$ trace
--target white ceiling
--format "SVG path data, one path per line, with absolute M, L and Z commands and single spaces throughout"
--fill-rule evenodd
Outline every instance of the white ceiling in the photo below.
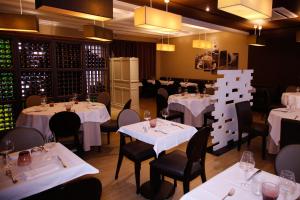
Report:
M 115 0 L 113 2 L 114 7 L 113 12 L 113 19 L 104 23 L 105 27 L 113 30 L 117 34 L 129 35 L 146 37 L 156 39 L 162 38 L 161 33 L 160 33 L 140 28 L 134 27 L 134 11 L 138 6 Z M 34 14 L 38 16 L 40 24 L 54 26 L 59 26 L 71 28 L 81 30 L 83 25 L 88 24 L 93 24 L 94 22 L 90 20 L 63 15 L 55 14 L 47 12 L 41 11 L 35 9 L 34 0 L 22 0 L 23 13 Z M 246 33 L 241 31 L 204 22 L 183 17 L 183 23 L 182 30 L 169 36 L 172 37 L 177 37 L 204 33 L 208 33 L 220 31 L 225 31 L 236 32 L 244 34 Z M 0 0 L 0 12 L 15 13 L 20 13 L 20 0 Z M 96 24 L 101 26 L 103 24 L 100 22 L 96 22 Z

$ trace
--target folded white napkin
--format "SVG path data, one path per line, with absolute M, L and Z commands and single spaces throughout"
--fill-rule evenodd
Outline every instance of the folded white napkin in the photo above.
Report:
M 26 178 L 26 180 L 29 180 L 37 178 L 37 177 L 46 175 L 50 173 L 52 173 L 60 168 L 62 168 L 57 164 L 59 163 L 50 163 L 50 164 L 34 169 L 33 169 L 29 171 L 24 172 L 24 174 Z

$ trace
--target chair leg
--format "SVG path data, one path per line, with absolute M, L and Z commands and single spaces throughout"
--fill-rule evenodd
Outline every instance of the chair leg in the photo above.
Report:
M 123 152 L 122 154 L 120 149 L 118 160 L 117 166 L 115 174 L 115 180 L 118 179 L 118 176 L 122 162 L 123 158 Z
M 184 193 L 185 195 L 188 191 L 189 193 L 189 181 L 188 180 L 184 180 L 183 183 L 183 187 Z
M 206 182 L 207 179 L 206 178 L 205 166 L 204 168 L 203 166 L 200 172 L 202 183 Z
M 107 144 L 110 144 L 110 132 L 107 132 Z
M 251 134 L 248 134 L 248 138 L 247 142 L 248 148 L 250 146 L 252 138 L 251 139 Z
M 239 132 L 238 135 L 238 149 L 237 147 L 238 151 L 240 151 L 241 145 L 242 133 Z
M 265 160 L 266 158 L 266 136 L 263 136 L 262 139 L 262 159 Z
M 140 175 L 141 163 L 139 162 L 135 162 L 135 172 L 136 186 L 136 194 L 139 194 L 140 192 Z
M 178 180 L 174 179 L 174 188 L 178 187 L 177 186 L 177 181 Z

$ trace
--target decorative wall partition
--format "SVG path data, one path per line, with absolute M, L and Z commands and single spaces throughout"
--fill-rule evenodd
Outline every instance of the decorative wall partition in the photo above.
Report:
M 235 107 L 235 103 L 243 101 L 247 101 L 253 99 L 251 94 L 252 88 L 251 83 L 253 70 L 218 70 L 218 74 L 223 76 L 223 78 L 218 78 L 215 84 L 216 89 L 213 97 L 211 98 L 215 101 L 214 106 L 216 110 L 211 113 L 217 121 L 212 124 L 213 130 L 211 134 L 213 137 L 212 141 L 214 145 L 213 150 L 215 151 L 227 146 L 229 141 L 238 141 L 238 126 L 236 112 Z

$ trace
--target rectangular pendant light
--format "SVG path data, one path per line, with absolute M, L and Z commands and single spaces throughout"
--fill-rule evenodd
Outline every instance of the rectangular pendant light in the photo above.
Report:
M 34 15 L 16 14 L 4 13 L 0 13 L 0 30 L 7 31 L 29 32 L 37 32 L 39 31 L 39 27 L 38 18 Z
M 175 45 L 170 44 L 166 44 L 158 43 L 156 46 L 156 50 L 158 51 L 162 51 L 173 52 L 175 51 Z
M 113 37 L 113 31 L 105 28 L 94 25 L 84 25 L 83 28 L 83 33 L 86 38 L 95 40 L 107 42 L 112 41 Z
M 222 10 L 229 13 L 251 20 L 258 19 L 263 19 L 270 18 L 272 15 L 272 0 L 218 0 L 218 9 Z
M 192 47 L 194 48 L 207 49 L 211 49 L 212 47 L 212 42 L 207 40 L 193 40 L 193 42 Z
M 52 12 L 60 14 L 71 15 L 71 16 L 100 21 L 105 21 L 113 18 L 113 0 L 35 0 L 35 4 L 36 8 L 43 11 Z
M 175 32 L 180 30 L 182 25 L 182 16 L 168 12 L 153 8 L 144 6 L 144 7 L 137 8 L 134 13 L 134 22 L 135 26 L 148 29 L 157 30 L 163 32 Z
M 258 37 L 254 35 L 252 36 L 250 36 L 249 41 L 249 45 L 252 46 L 261 47 L 266 46 L 265 42 L 262 38 L 261 40 L 261 37 Z

